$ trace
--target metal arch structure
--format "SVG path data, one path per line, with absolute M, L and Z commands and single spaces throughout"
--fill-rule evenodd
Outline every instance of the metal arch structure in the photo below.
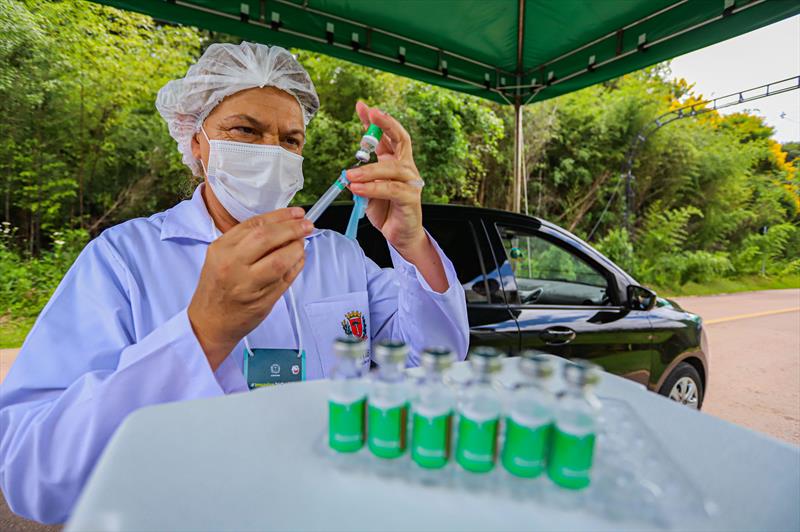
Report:
M 644 126 L 632 140 L 626 155 L 620 175 L 620 179 L 611 197 L 587 238 L 590 242 L 610 205 L 616 197 L 620 183 L 625 180 L 625 204 L 624 221 L 627 232 L 631 235 L 630 216 L 630 208 L 633 202 L 633 182 L 635 178 L 632 171 L 635 160 L 643 144 L 654 134 L 663 127 L 678 120 L 700 116 L 707 113 L 787 92 L 800 89 L 800 75 L 762 85 L 716 98 L 699 101 L 676 108 L 660 115 L 655 119 Z

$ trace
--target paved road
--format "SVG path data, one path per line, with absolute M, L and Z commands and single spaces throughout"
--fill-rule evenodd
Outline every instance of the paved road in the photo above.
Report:
M 776 290 L 726 295 L 676 298 L 681 306 L 702 316 L 706 325 L 710 350 L 710 383 L 704 406 L 705 412 L 800 446 L 800 290 Z
M 705 412 L 795 444 L 800 444 L 800 290 L 777 290 L 726 295 L 676 298 L 683 307 L 702 316 L 706 324 L 710 347 L 710 384 L 704 406 Z M 0 530 L 26 532 L 52 531 L 56 529 L 20 519 L 11 514 L 0 496 Z M 0 383 L 16 355 L 16 350 L 0 350 Z
M 6 375 L 18 353 L 18 349 L 0 349 L 0 384 L 4 380 Z

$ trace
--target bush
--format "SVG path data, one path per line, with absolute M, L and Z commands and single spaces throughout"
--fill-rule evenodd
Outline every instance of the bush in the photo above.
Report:
M 16 318 L 37 316 L 49 299 L 60 281 L 88 241 L 89 235 L 84 229 L 70 229 L 53 232 L 52 250 L 44 252 L 36 258 L 27 253 L 17 251 L 13 245 L 16 229 L 7 222 L 2 222 L 0 233 L 0 269 L 3 273 L 0 279 L 0 316 L 10 315 Z
M 596 244 L 597 249 L 637 278 L 639 282 L 660 287 L 677 288 L 689 282 L 704 283 L 716 278 L 728 276 L 736 271 L 727 252 L 719 251 L 693 250 L 687 249 L 688 226 L 694 216 L 702 219 L 702 213 L 694 207 L 685 207 L 663 211 L 655 204 L 649 211 L 635 249 L 626 230 L 622 228 L 615 228 Z
M 624 228 L 614 228 L 602 239 L 595 244 L 596 248 L 607 257 L 628 272 L 635 276 L 638 271 L 638 263 L 635 256 L 633 246 L 628 233 Z
M 740 248 L 733 256 L 733 266 L 738 274 L 747 274 L 760 273 L 763 265 L 767 273 L 774 274 L 791 273 L 793 263 L 797 261 L 792 245 L 798 230 L 795 226 L 789 223 L 784 223 L 769 227 L 766 233 L 758 233 L 749 235 L 744 239 Z

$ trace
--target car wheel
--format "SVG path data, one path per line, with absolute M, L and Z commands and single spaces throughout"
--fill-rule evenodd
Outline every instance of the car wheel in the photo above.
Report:
M 700 409 L 704 398 L 704 390 L 702 381 L 699 374 L 695 368 L 686 362 L 681 362 L 669 375 L 660 389 L 659 393 L 677 402 L 694 409 Z

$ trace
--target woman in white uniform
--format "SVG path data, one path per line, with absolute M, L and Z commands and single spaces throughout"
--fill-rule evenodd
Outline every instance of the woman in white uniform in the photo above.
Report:
M 355 108 L 364 124 L 376 123 L 385 133 L 377 152 L 379 161 L 348 172 L 352 192 L 370 199 L 367 218 L 387 238 L 394 269 L 379 269 L 356 243 L 335 232 L 315 230 L 300 208 L 285 208 L 302 185 L 302 154 L 306 126 L 318 108 L 318 97 L 307 73 L 287 50 L 256 43 L 212 44 L 184 78 L 170 82 L 159 93 L 157 105 L 189 168 L 203 180 L 190 199 L 148 218 L 132 220 L 109 229 L 87 245 L 42 312 L 2 386 L 0 397 L 0 485 L 12 511 L 48 523 L 64 522 L 105 444 L 126 416 L 142 406 L 241 392 L 263 384 L 329 377 L 334 363 L 331 346 L 335 338 L 349 333 L 370 342 L 392 338 L 411 344 L 413 366 L 424 345 L 445 345 L 460 358 L 467 356 L 468 326 L 464 294 L 449 260 L 423 228 L 418 175 L 408 134 L 393 117 L 360 103 Z

